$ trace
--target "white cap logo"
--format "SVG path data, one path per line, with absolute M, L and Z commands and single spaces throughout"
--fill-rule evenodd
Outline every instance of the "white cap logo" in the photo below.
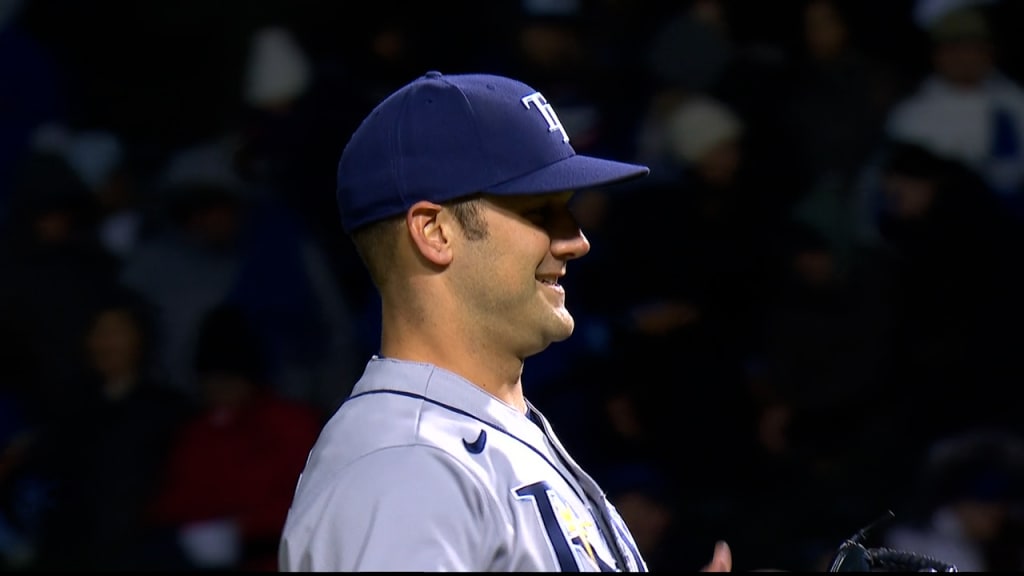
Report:
M 563 142 L 568 143 L 569 137 L 557 116 L 552 107 L 541 94 L 540 92 L 535 92 L 522 98 L 521 101 L 527 109 L 531 109 L 531 104 L 534 104 L 536 109 L 539 110 L 548 125 L 548 132 L 560 131 Z

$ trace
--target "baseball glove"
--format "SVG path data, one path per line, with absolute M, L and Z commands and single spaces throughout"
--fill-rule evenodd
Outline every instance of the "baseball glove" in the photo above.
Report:
M 861 530 L 841 544 L 830 563 L 829 572 L 851 571 L 856 572 L 959 572 L 956 566 L 925 555 L 885 547 L 869 548 L 863 544 L 869 532 L 880 524 L 893 518 L 894 514 L 890 511 L 882 518 Z

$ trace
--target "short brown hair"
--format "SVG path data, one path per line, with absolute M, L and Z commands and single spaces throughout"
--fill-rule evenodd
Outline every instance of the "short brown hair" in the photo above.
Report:
M 469 240 L 481 240 L 487 237 L 488 233 L 486 222 L 481 215 L 480 210 L 480 195 L 475 195 L 470 197 L 457 200 L 446 204 L 446 208 L 450 209 Z
M 397 216 L 373 223 L 353 231 L 351 238 L 359 255 L 373 282 L 379 289 L 389 281 L 390 264 L 394 261 L 397 247 L 398 229 L 404 224 L 404 216 Z M 486 222 L 480 214 L 479 196 L 475 195 L 445 203 L 444 207 L 450 210 L 468 239 L 474 241 L 486 238 L 488 233 Z

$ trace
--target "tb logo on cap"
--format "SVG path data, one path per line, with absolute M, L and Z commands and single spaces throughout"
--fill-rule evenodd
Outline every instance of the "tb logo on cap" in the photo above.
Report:
M 534 104 L 537 110 L 539 110 L 548 125 L 548 132 L 559 131 L 562 135 L 563 142 L 568 143 L 569 137 L 552 107 L 541 94 L 540 92 L 535 92 L 522 98 L 521 101 L 527 109 L 531 108 L 531 104 Z

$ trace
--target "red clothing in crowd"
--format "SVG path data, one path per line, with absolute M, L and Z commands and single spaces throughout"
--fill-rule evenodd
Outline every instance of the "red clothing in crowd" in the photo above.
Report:
M 237 522 L 242 542 L 241 569 L 276 571 L 276 555 L 277 545 L 296 483 L 321 426 L 321 420 L 317 412 L 310 407 L 264 393 L 239 410 L 210 409 L 186 425 L 179 435 L 170 459 L 165 486 L 154 505 L 153 518 L 158 525 L 180 526 L 194 522 L 219 519 L 232 519 Z

